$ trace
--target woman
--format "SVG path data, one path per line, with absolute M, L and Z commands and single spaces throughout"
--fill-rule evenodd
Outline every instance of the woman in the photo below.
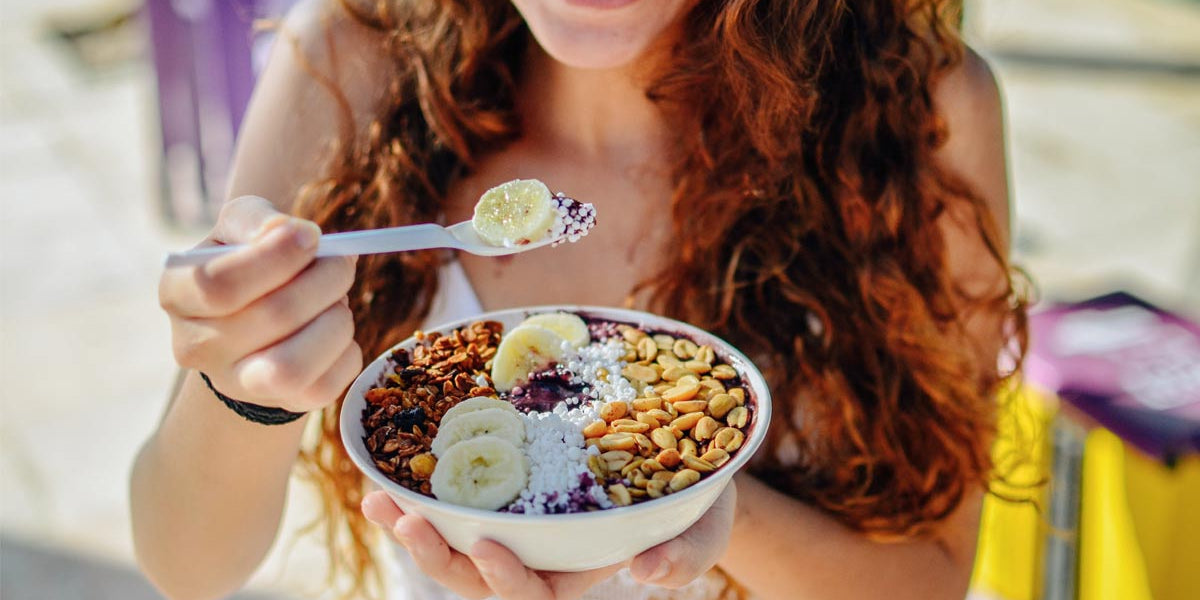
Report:
M 685 586 L 711 570 L 753 598 L 962 598 L 972 565 L 980 504 L 990 473 L 989 453 L 1002 348 L 1019 359 L 1024 324 L 1006 258 L 1008 205 L 999 98 L 991 73 L 954 35 L 950 2 L 861 0 L 560 0 L 373 2 L 343 0 L 294 10 L 256 93 L 241 134 L 228 202 L 206 244 L 248 242 L 250 247 L 198 269 L 170 269 L 161 279 L 160 300 L 172 319 L 175 356 L 191 372 L 137 461 L 132 482 L 135 539 L 143 569 L 171 597 L 213 597 L 239 588 L 262 559 L 277 532 L 288 477 L 300 449 L 304 419 L 269 427 L 242 419 L 213 397 L 215 393 L 260 406 L 320 415 L 322 440 L 300 457 L 321 484 L 330 526 L 350 534 L 349 554 L 330 553 L 361 587 L 378 566 L 366 552 L 372 522 L 393 534 L 418 569 L 396 588 L 414 594 L 429 579 L 466 598 L 574 598 L 635 581 L 644 597 Z M 532 573 L 497 543 L 482 542 L 465 555 L 450 550 L 426 521 L 403 513 L 381 493 L 367 494 L 337 441 L 336 401 L 363 364 L 425 322 L 479 308 L 555 303 L 620 305 L 628 303 L 715 330 L 753 356 L 773 384 L 778 413 L 767 446 L 694 528 L 622 565 L 582 574 Z M 502 260 L 422 253 L 313 260 L 317 230 L 331 231 L 466 219 L 483 189 L 517 177 L 537 178 L 596 205 L 600 225 L 581 243 Z

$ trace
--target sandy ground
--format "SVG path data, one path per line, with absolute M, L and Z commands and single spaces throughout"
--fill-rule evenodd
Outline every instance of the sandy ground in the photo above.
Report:
M 158 418 L 174 374 L 166 318 L 157 308 L 155 288 L 163 252 L 189 245 L 199 234 L 165 226 L 158 212 L 155 91 L 147 64 L 125 63 L 98 71 L 82 66 L 44 33 L 45 16 L 121 3 L 95 0 L 16 1 L 0 1 L 0 394 L 0 595 L 9 600 L 48 597 L 153 598 L 157 596 L 132 568 L 126 484 L 133 455 Z M 991 59 L 1004 88 L 1009 120 L 1017 255 L 1047 298 L 1080 298 L 1122 287 L 1186 312 L 1200 313 L 1200 3 L 1163 0 L 991 0 L 969 4 L 966 31 L 977 48 Z M 258 592 L 312 596 L 319 588 L 320 548 L 302 541 L 284 561 L 291 537 L 285 537 L 251 587 Z M 290 530 L 303 521 L 312 503 L 298 491 L 288 516 Z

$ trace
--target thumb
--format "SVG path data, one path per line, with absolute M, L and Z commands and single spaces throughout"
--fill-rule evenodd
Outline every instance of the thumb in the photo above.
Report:
M 224 244 L 248 243 L 260 238 L 269 231 L 281 225 L 294 222 L 296 227 L 308 227 L 314 230 L 315 235 L 320 235 L 320 230 L 314 223 L 291 217 L 281 212 L 266 199 L 256 196 L 241 196 L 228 201 L 223 205 L 211 236 L 214 241 Z
M 652 548 L 636 556 L 630 563 L 630 574 L 639 581 L 669 588 L 678 588 L 701 576 L 717 563 L 727 547 L 733 522 L 736 499 L 736 487 L 731 481 L 713 504 L 699 520 L 677 537 Z

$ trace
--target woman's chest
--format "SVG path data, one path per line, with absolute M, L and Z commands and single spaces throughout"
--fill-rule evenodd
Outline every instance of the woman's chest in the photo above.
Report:
M 516 178 L 541 178 L 552 190 L 595 205 L 598 222 L 589 235 L 579 241 L 500 258 L 477 257 L 460 253 L 459 259 L 485 310 L 493 310 L 514 306 L 562 303 L 567 304 L 622 305 L 638 283 L 651 279 L 666 263 L 665 257 L 671 233 L 670 182 L 665 176 L 656 176 L 644 169 L 610 169 L 578 164 L 569 160 L 538 159 L 516 153 L 498 155 L 452 187 L 446 213 L 448 223 L 470 219 L 475 202 L 484 191 L 497 184 Z

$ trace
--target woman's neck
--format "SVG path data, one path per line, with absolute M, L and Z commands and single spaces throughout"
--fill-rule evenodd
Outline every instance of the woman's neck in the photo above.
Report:
M 532 43 L 526 61 L 518 98 L 525 140 L 546 151 L 595 163 L 622 166 L 665 154 L 667 128 L 661 111 L 645 94 L 645 74 L 633 67 L 609 70 L 578 69 L 563 64 L 546 54 L 536 43 Z

